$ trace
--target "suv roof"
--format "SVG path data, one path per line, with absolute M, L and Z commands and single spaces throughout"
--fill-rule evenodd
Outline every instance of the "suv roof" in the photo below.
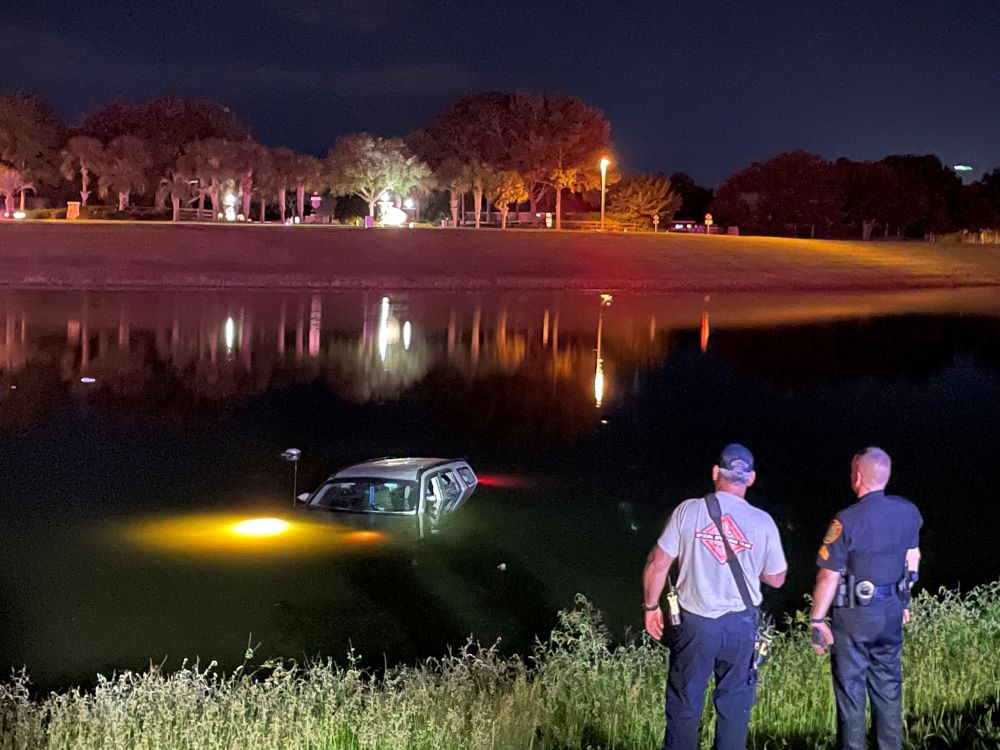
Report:
M 428 469 L 453 463 L 465 463 L 458 459 L 426 458 L 417 458 L 384 458 L 371 460 L 346 467 L 336 472 L 332 477 L 339 478 L 364 477 L 416 481 L 422 473 Z

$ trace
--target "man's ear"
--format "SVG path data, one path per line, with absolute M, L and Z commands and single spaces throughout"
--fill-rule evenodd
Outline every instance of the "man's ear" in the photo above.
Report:
M 714 465 L 712 469 L 712 478 L 713 482 L 717 481 L 719 476 L 719 467 L 718 465 Z
M 746 482 L 746 486 L 749 487 L 753 485 L 757 476 L 755 471 L 751 471 L 748 477 Z

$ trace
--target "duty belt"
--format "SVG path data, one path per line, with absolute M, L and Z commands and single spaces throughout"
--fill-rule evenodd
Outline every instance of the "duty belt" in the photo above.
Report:
M 887 584 L 876 586 L 874 588 L 873 600 L 880 600 L 897 596 L 897 588 L 896 584 Z
M 868 606 L 874 601 L 880 601 L 899 596 L 899 584 L 892 584 L 876 585 L 867 580 L 857 581 L 853 575 L 842 575 L 833 606 L 839 608 L 853 608 L 857 606 L 864 607 Z

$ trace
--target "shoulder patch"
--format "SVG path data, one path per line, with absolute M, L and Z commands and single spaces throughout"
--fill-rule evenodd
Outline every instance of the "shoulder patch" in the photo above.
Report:
M 818 551 L 818 555 L 821 559 L 825 560 L 829 560 L 829 551 L 827 545 L 823 544 Z
M 824 545 L 832 544 L 834 542 L 840 537 L 843 527 L 842 523 L 835 518 L 831 523 L 824 537 L 823 542 Z

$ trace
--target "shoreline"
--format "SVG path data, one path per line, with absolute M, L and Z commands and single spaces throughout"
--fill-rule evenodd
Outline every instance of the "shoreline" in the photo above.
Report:
M 478 291 L 592 291 L 660 293 L 895 291 L 1000 286 L 1000 253 L 977 246 L 906 242 L 873 242 L 668 234 L 605 234 L 549 230 L 429 229 L 400 230 L 315 226 L 112 223 L 58 224 L 51 221 L 0 225 L 0 289 L 76 289 L 142 291 L 237 289 L 259 291 L 321 290 Z

